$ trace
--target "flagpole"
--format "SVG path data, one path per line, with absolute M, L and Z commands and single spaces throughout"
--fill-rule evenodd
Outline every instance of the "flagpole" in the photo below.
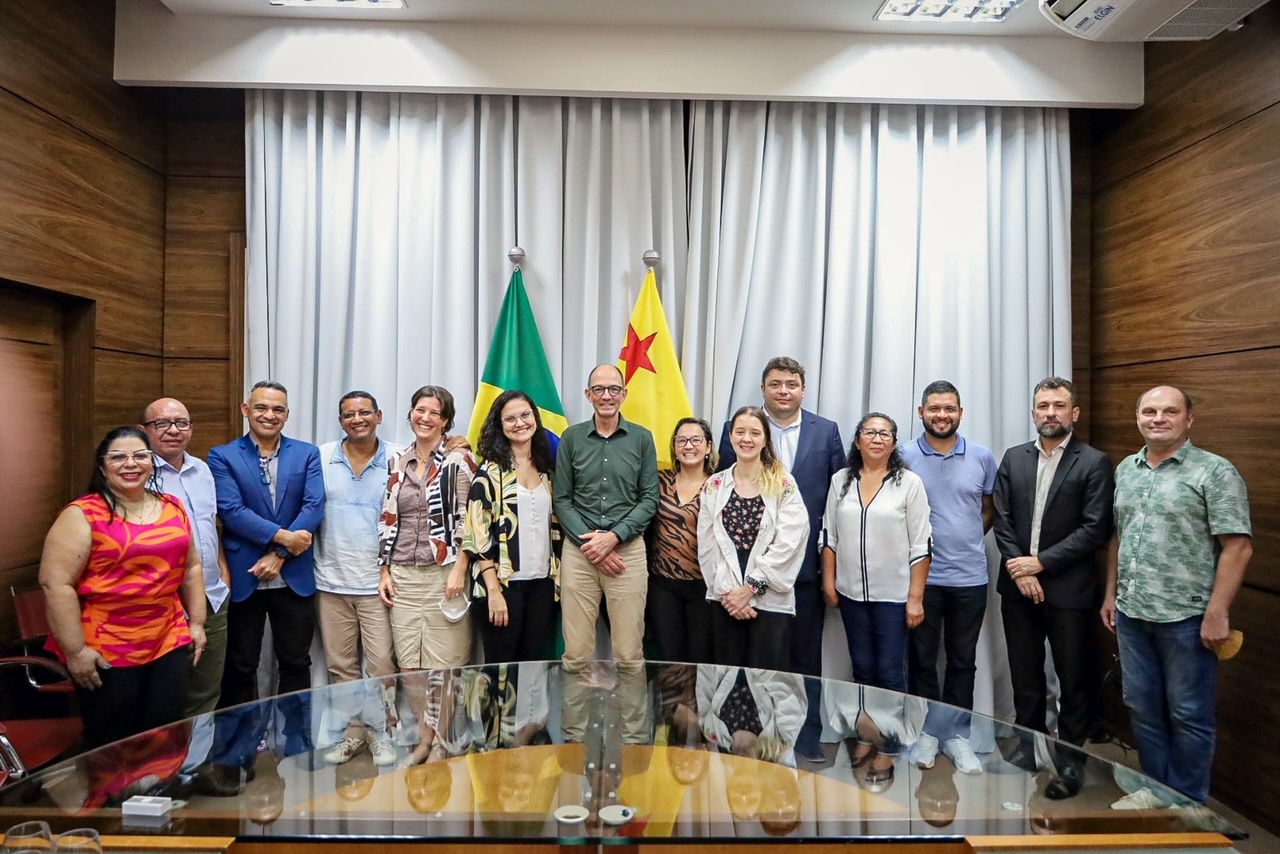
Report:
M 643 253 L 642 258 L 644 264 L 651 269 L 655 268 L 660 263 L 660 256 L 658 252 L 652 248 Z
M 519 269 L 526 257 L 525 250 L 518 246 L 514 246 L 508 251 L 507 256 L 515 269 Z

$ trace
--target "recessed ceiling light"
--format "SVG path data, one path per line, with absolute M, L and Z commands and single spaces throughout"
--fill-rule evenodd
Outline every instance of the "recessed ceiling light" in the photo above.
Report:
M 269 0 L 271 6 L 283 6 L 313 8 L 376 9 L 385 9 L 392 10 L 405 8 L 405 0 Z
M 964 21 L 994 23 L 1005 20 L 1013 10 L 1022 4 L 1023 0 L 886 0 L 874 16 L 875 21 L 941 21 L 945 22 Z

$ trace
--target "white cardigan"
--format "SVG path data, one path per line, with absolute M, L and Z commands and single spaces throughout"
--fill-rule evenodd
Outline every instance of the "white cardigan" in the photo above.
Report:
M 783 479 L 781 494 L 775 497 L 764 496 L 765 507 L 756 541 L 751 550 L 746 568 L 746 576 L 766 580 L 768 589 L 751 599 L 751 605 L 758 610 L 795 615 L 794 584 L 802 564 L 809 531 L 808 515 L 803 499 L 793 478 L 788 473 Z M 710 476 L 703 490 L 698 521 L 698 544 L 700 568 L 707 587 L 707 600 L 718 602 L 721 595 L 744 584 L 736 548 L 722 521 L 721 514 L 733 492 L 736 464 L 728 469 Z
M 698 665 L 696 688 L 699 719 L 704 736 L 708 741 L 725 751 L 729 750 L 733 735 L 719 714 L 735 684 L 740 670 L 745 672 L 747 684 L 755 701 L 762 728 L 760 736 L 776 738 L 786 749 L 784 764 L 794 765 L 792 750 L 806 717 L 808 706 L 803 676 L 792 673 L 714 665 Z

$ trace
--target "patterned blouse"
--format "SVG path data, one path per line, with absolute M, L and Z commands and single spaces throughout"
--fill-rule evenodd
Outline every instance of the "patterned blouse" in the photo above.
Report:
M 754 545 L 759 534 L 759 530 L 765 507 L 763 497 L 758 495 L 752 498 L 744 498 L 735 491 L 730 495 L 722 513 L 723 525 L 737 550 L 749 552 Z
M 681 503 L 676 486 L 676 471 L 672 469 L 659 471 L 659 500 L 656 514 L 648 529 L 647 545 L 650 572 L 669 579 L 703 581 L 698 559 L 697 528 L 701 494 L 700 488 L 689 502 Z
M 145 665 L 192 641 L 179 592 L 185 574 L 191 542 L 191 530 L 186 512 L 178 498 L 163 494 L 160 517 L 151 524 L 135 524 L 114 516 L 101 495 L 85 495 L 71 503 L 84 513 L 92 532 L 92 544 L 86 568 L 76 584 L 86 645 L 95 650 L 113 667 Z M 65 662 L 66 656 L 51 636 L 47 647 Z
M 496 462 L 485 460 L 478 469 L 472 482 L 467 505 L 462 547 L 472 558 L 472 598 L 482 598 L 488 595 L 479 563 L 482 558 L 496 562 L 499 582 L 505 587 L 509 579 L 520 567 L 518 520 L 518 481 L 513 471 L 505 470 Z M 553 513 L 550 520 L 551 556 L 550 577 L 555 580 L 558 593 L 558 573 L 562 539 L 561 527 Z M 540 476 L 548 496 L 552 495 L 552 481 L 548 474 L 542 472 Z
M 444 567 L 457 561 L 461 539 L 466 499 L 476 467 L 474 459 L 468 451 L 447 452 L 442 443 L 429 457 L 424 491 L 428 507 L 428 530 L 417 532 L 429 538 L 437 566 Z M 389 565 L 399 532 L 399 497 L 401 489 L 407 480 L 406 470 L 410 461 L 417 459 L 416 444 L 411 444 L 390 462 L 388 484 L 378 528 L 380 565 Z

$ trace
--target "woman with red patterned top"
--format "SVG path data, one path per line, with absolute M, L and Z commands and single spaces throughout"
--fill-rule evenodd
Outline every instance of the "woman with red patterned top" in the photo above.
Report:
M 187 675 L 204 651 L 205 593 L 198 548 L 181 501 L 156 491 L 153 458 L 146 434 L 134 427 L 118 427 L 107 434 L 98 447 L 89 492 L 63 509 L 46 537 L 40 569 L 52 634 L 48 647 L 65 662 L 77 686 L 88 746 L 95 747 L 181 719 Z

